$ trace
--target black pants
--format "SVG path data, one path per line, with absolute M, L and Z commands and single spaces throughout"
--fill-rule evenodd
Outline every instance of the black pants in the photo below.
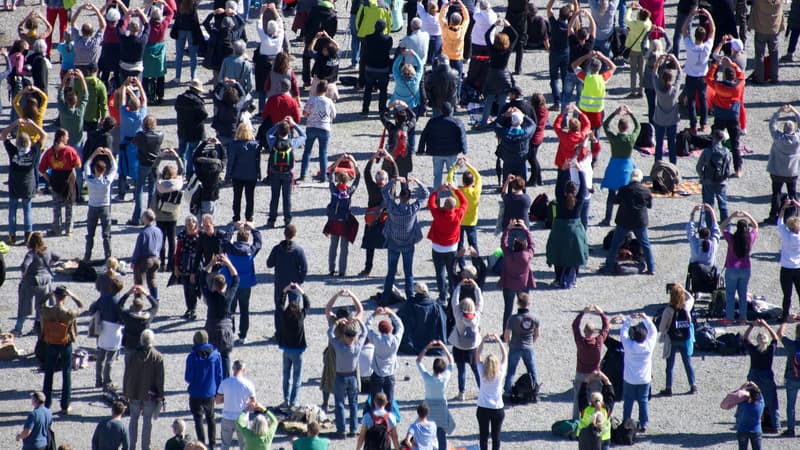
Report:
M 367 247 L 366 252 L 365 271 L 371 271 L 373 267 L 374 258 L 375 250 L 374 248 L 368 248 Z
M 181 278 L 185 300 L 187 310 L 191 311 L 195 311 L 196 306 L 198 300 L 200 296 L 199 284 L 190 282 L 191 276 L 190 274 L 183 274 Z
M 505 414 L 503 409 L 493 409 L 485 408 L 478 406 L 476 414 L 479 426 L 479 438 L 481 450 L 488 450 L 488 443 L 491 426 L 492 450 L 499 450 L 501 445 L 500 436 L 501 427 Z
M 214 397 L 204 398 L 198 398 L 190 397 L 189 401 L 190 411 L 193 417 L 198 440 L 205 444 L 210 448 L 214 448 L 216 435 L 215 424 Z M 206 440 L 206 434 L 203 425 L 203 419 L 205 416 L 205 422 L 208 428 L 208 440 Z
M 389 78 L 389 73 L 367 70 L 364 71 L 364 88 L 362 108 L 362 113 L 368 113 L 372 96 L 372 89 L 377 88 L 379 92 L 379 98 L 378 111 L 382 115 L 386 108 L 387 94 Z
M 292 213 L 291 195 L 292 183 L 292 173 L 271 173 L 269 179 L 271 190 L 271 196 L 268 221 L 274 223 L 277 217 L 278 211 L 278 201 L 282 196 L 283 202 L 283 213 L 284 219 L 287 224 L 291 221 Z
M 800 268 L 787 268 L 781 267 L 780 272 L 780 283 L 783 294 L 783 299 L 782 306 L 783 310 L 782 315 L 782 319 L 788 318 L 791 307 L 792 293 L 792 287 L 800 294 Z
M 257 181 L 258 180 L 241 180 L 233 179 L 233 221 L 235 222 L 241 219 L 240 215 L 241 209 L 242 191 L 244 190 L 245 199 L 246 203 L 245 208 L 245 220 L 249 222 L 253 221 L 254 207 L 254 193 Z
M 731 143 L 731 149 L 733 160 L 734 171 L 739 171 L 742 167 L 742 157 L 739 148 L 740 135 L 739 122 L 738 120 L 723 120 L 715 118 L 715 120 L 712 129 L 716 130 L 719 129 L 725 129 L 728 133 Z
M 162 232 L 163 237 L 162 246 L 160 253 L 160 261 L 162 270 L 172 271 L 174 267 L 173 262 L 176 246 L 176 226 L 177 222 L 173 221 L 157 221 L 156 225 Z M 168 247 L 168 255 L 164 254 Z M 166 241 L 166 245 L 164 245 L 164 241 Z M 167 263 L 165 266 L 165 259 Z
M 792 199 L 796 199 L 796 191 L 797 177 L 786 177 L 774 175 L 770 175 L 772 189 L 771 204 L 769 216 L 771 218 L 777 217 L 781 208 L 780 199 L 783 186 L 785 183 L 788 197 Z
M 531 168 L 531 172 L 528 184 L 530 186 L 542 186 L 543 182 L 541 172 L 541 166 L 538 160 L 538 150 L 541 144 L 531 144 L 528 155 L 528 161 Z
M 163 99 L 165 90 L 165 77 L 161 76 L 162 77 L 152 78 L 148 77 L 144 79 L 144 86 L 147 93 L 148 97 L 155 101 L 159 101 Z
M 238 288 L 234 300 L 231 304 L 230 311 L 232 318 L 236 311 L 238 303 L 240 311 L 239 337 L 243 339 L 247 337 L 247 333 L 249 329 L 249 306 L 251 294 L 251 288 Z

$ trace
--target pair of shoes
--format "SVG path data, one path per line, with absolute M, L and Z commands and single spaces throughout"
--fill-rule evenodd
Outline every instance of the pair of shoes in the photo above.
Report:
M 60 231 L 55 229 L 52 229 L 47 231 L 46 236 L 51 237 L 57 237 L 61 235 L 61 233 Z
M 638 96 L 636 92 L 631 92 L 624 98 L 629 99 L 633 99 L 638 98 Z
M 653 270 L 647 270 L 643 272 L 643 274 L 652 276 L 656 274 L 655 273 Z
M 791 54 L 786 54 L 779 59 L 780 62 L 793 62 L 793 55 Z
M 795 437 L 795 433 L 794 429 L 788 428 L 787 429 L 783 431 L 780 435 L 782 437 Z
M 638 434 L 646 434 L 647 430 L 648 429 L 644 426 L 639 425 L 638 432 Z
M 689 395 L 693 395 L 697 393 L 697 387 L 696 385 L 692 385 L 690 388 L 690 389 L 688 392 Z
M 306 177 L 305 176 L 301 176 L 295 179 L 295 183 L 298 183 L 306 181 Z
M 743 174 L 743 169 L 740 169 L 735 172 L 736 178 L 742 178 Z
M 371 269 L 365 269 L 360 272 L 359 272 L 358 276 L 362 277 L 369 276 Z
M 341 433 L 337 432 L 330 435 L 330 438 L 334 440 L 342 440 L 346 439 L 346 435 L 345 433 Z
M 599 226 L 607 227 L 611 225 L 609 220 L 605 220 L 605 219 L 598 223 L 598 227 Z
M 334 277 L 336 274 L 336 272 L 334 271 L 330 271 L 328 274 L 329 277 Z
M 363 110 L 359 113 L 363 116 L 367 116 L 369 115 L 369 111 L 367 110 Z
M 270 229 L 275 228 L 275 220 L 269 220 L 266 225 L 266 228 Z
M 671 388 L 665 388 L 659 392 L 658 396 L 663 397 L 671 397 L 673 393 Z

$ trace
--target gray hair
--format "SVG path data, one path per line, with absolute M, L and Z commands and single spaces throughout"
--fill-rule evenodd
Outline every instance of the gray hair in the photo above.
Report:
M 414 284 L 414 289 L 415 293 L 424 295 L 428 295 L 429 291 L 427 285 L 423 282 L 416 281 Z
M 149 17 L 151 21 L 160 22 L 163 20 L 163 14 L 161 8 L 157 8 L 153 7 L 155 8 L 151 8 L 150 12 Z
M 32 52 L 34 53 L 38 53 L 45 54 L 47 51 L 47 44 L 45 40 L 43 39 L 37 39 L 34 43 L 32 47 Z
M 208 213 L 206 213 L 202 215 L 201 220 L 202 222 L 206 222 L 207 220 L 211 223 L 214 224 L 214 220 L 212 215 Z
M 257 436 L 262 436 L 267 434 L 269 427 L 268 419 L 263 415 L 259 414 L 251 421 L 248 428 Z
M 149 347 L 153 345 L 154 341 L 154 333 L 151 329 L 147 329 L 143 331 L 142 332 L 140 336 L 140 345 L 144 347 Z
M 449 20 L 449 24 L 452 25 L 458 25 L 462 24 L 463 20 L 463 18 L 461 14 L 457 12 L 453 12 L 455 13 L 452 13 Z
M 106 21 L 109 22 L 114 23 L 119 21 L 121 17 L 119 10 L 115 8 L 112 8 L 107 10 L 105 17 Z
M 231 9 L 235 10 L 238 9 L 238 2 L 237 2 L 233 0 L 228 0 L 227 2 L 226 0 L 225 6 L 227 9 Z
M 195 224 L 195 227 L 198 223 L 197 224 L 197 219 L 196 217 L 192 215 L 188 215 L 184 220 L 184 223 L 185 225 L 191 222 L 191 223 Z
M 791 121 L 786 121 L 783 128 L 785 134 L 794 134 L 796 130 L 796 126 L 795 122 Z
M 173 431 L 182 436 L 185 432 L 185 428 L 186 428 L 184 420 L 180 418 L 173 420 L 173 422 L 172 427 Z
M 486 10 L 490 9 L 491 5 L 489 1 L 490 0 L 480 0 L 479 5 L 480 9 L 482 10 Z
M 633 182 L 641 182 L 643 178 L 643 172 L 639 169 L 638 168 L 633 170 L 630 177 L 630 181 Z
M 278 26 L 276 21 L 272 20 L 271 20 L 267 22 L 266 29 L 267 34 L 271 36 L 275 34 L 277 32 L 277 28 Z
M 152 209 L 148 209 L 143 212 L 142 215 L 142 219 L 146 219 L 150 222 L 151 222 L 155 221 L 156 217 L 155 213 Z
M 384 182 L 388 180 L 388 174 L 385 170 L 380 170 L 376 172 L 375 177 L 375 182 L 378 183 Z
M 239 39 L 240 40 L 236 40 L 233 44 L 233 50 L 235 54 L 240 56 L 244 54 L 246 49 L 246 44 L 243 40 Z
M 414 31 L 421 29 L 422 25 L 422 21 L 419 17 L 415 17 L 410 21 L 411 30 Z

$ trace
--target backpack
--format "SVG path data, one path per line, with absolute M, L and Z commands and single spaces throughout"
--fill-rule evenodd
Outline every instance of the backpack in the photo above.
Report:
M 674 309 L 672 320 L 667 333 L 672 340 L 685 341 L 689 338 L 691 322 L 689 315 L 684 308 Z
M 711 301 L 709 307 L 708 314 L 708 318 L 721 318 L 725 316 L 726 293 L 724 289 L 717 289 L 711 293 Z
M 270 173 L 286 173 L 291 172 L 294 166 L 294 156 L 290 142 L 288 139 L 277 139 L 271 150 L 271 154 L 269 160 L 269 167 Z
M 741 333 L 734 334 L 732 333 L 725 333 L 717 338 L 717 352 L 721 355 L 737 355 L 743 353 L 743 341 Z
M 346 221 L 350 218 L 351 202 L 351 197 L 346 189 L 344 190 L 339 190 L 331 195 L 331 201 L 327 207 L 327 214 L 329 219 L 337 221 Z
M 532 377 L 529 373 L 524 373 L 516 380 L 511 389 L 510 402 L 522 404 L 531 403 L 538 403 L 538 397 L 539 385 L 535 383 Z
M 392 445 L 389 433 L 391 426 L 389 420 L 389 413 L 379 416 L 371 412 L 370 413 L 374 425 L 368 429 L 365 434 L 364 445 L 364 450 L 392 450 Z
M 650 175 L 653 190 L 662 194 L 672 194 L 676 188 L 681 183 L 681 179 L 677 167 L 669 162 L 661 161 L 656 161 L 651 170 Z
M 682 157 L 689 156 L 690 152 L 690 145 L 691 135 L 690 130 L 687 128 L 677 133 L 676 138 L 676 155 Z
M 69 344 L 70 340 L 69 332 L 71 323 L 69 322 L 53 321 L 43 321 L 41 323 L 44 342 L 50 345 L 65 345 Z
M 728 150 L 723 147 L 713 147 L 712 145 L 710 152 L 711 152 L 710 156 L 704 165 L 701 170 L 702 174 L 702 180 L 709 180 L 716 183 L 721 183 L 726 181 L 731 174 L 729 155 Z
M 579 422 L 578 420 L 559 420 L 554 423 L 551 427 L 551 432 L 555 435 L 563 438 L 570 439 L 576 439 L 576 434 Z
M 716 333 L 715 329 L 706 323 L 697 328 L 695 331 L 695 341 L 694 346 L 695 350 L 707 352 L 715 351 L 717 347 Z
M 529 220 L 533 222 L 538 221 L 544 221 L 547 217 L 547 208 L 549 201 L 549 199 L 546 193 L 538 194 L 531 204 L 529 211 Z
M 95 282 L 97 279 L 97 272 L 91 264 L 82 260 L 78 262 L 77 267 L 72 275 L 72 280 L 76 282 Z
M 644 123 L 640 125 L 640 132 L 638 136 L 634 145 L 634 148 L 639 149 L 649 148 L 650 149 L 655 148 L 654 126 L 649 123 Z
M 553 223 L 556 216 L 557 204 L 555 200 L 553 200 L 548 203 L 547 214 L 544 220 L 544 225 L 546 229 L 550 229 Z
M 612 418 L 611 438 L 611 442 L 618 445 L 631 445 L 635 444 L 639 425 L 637 421 L 629 418 L 623 424 L 616 418 Z

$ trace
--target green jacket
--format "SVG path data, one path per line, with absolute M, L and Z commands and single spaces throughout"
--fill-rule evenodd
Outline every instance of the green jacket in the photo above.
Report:
M 629 158 L 634 148 L 637 139 L 641 130 L 641 125 L 634 115 L 630 115 L 630 121 L 633 122 L 633 131 L 630 133 L 622 133 L 612 130 L 613 121 L 619 115 L 616 111 L 608 116 L 603 123 L 604 131 L 609 141 L 612 156 L 618 158 Z
M 248 426 L 248 413 L 244 412 L 239 416 L 236 423 L 237 427 L 244 437 L 245 444 L 244 446 L 244 450 L 270 450 L 271 444 L 278 426 L 278 422 L 275 416 L 268 410 L 264 413 L 269 421 L 269 427 L 266 434 L 262 435 L 257 435 L 250 430 Z
M 368 0 L 368 4 L 362 4 L 359 8 L 356 15 L 356 25 L 358 38 L 363 38 L 375 32 L 375 23 L 382 18 L 387 24 L 384 34 L 389 34 L 392 27 L 391 13 L 388 9 L 379 5 L 377 0 Z

